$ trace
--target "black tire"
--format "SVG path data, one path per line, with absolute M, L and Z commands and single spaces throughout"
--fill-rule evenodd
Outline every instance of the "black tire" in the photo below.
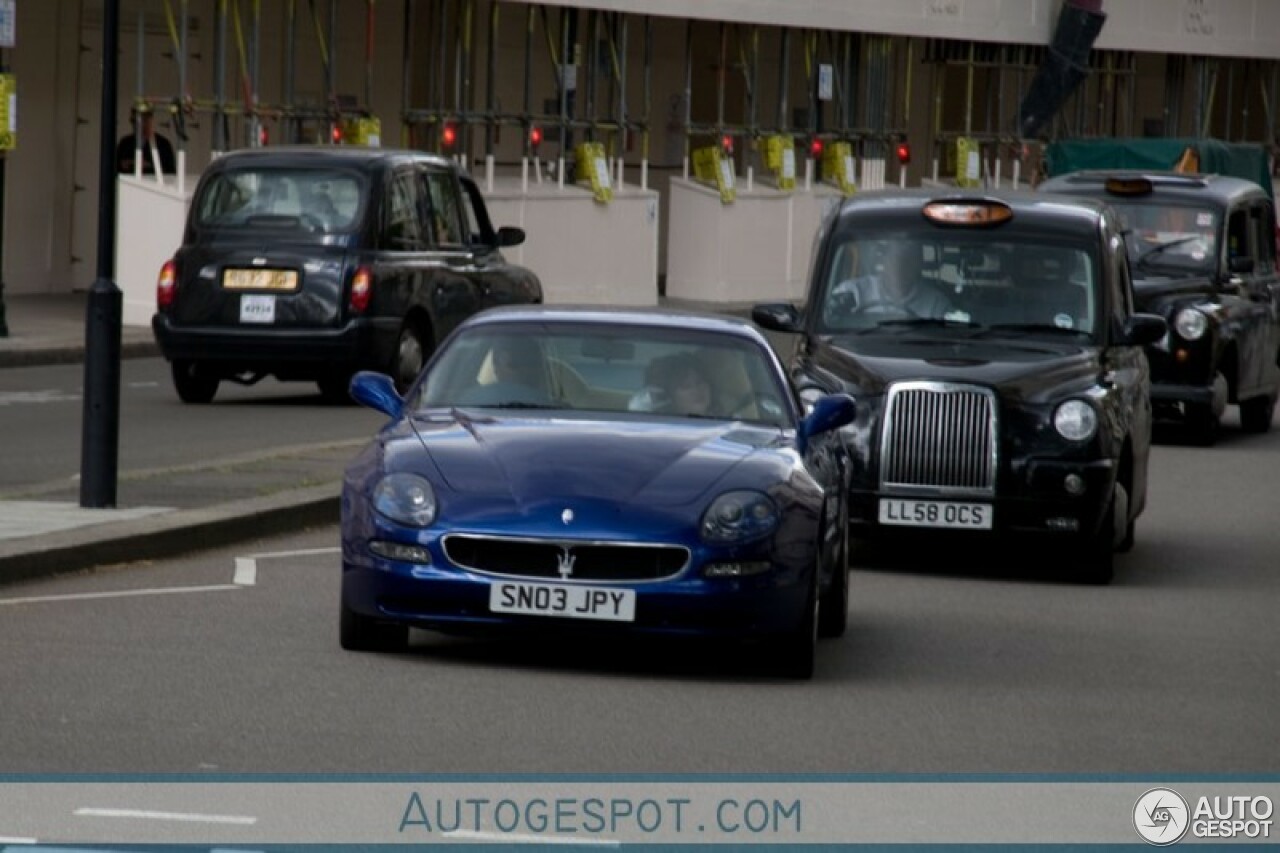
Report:
M 1277 400 L 1276 395 L 1264 395 L 1244 401 L 1239 404 L 1241 426 L 1244 431 L 1259 434 L 1268 432 L 1271 428 Z
M 818 635 L 818 614 L 819 610 L 815 576 L 810 583 L 806 605 L 800 623 L 795 629 L 781 637 L 776 653 L 777 672 L 783 677 L 796 680 L 810 680 L 814 673 Z
M 431 345 L 426 335 L 417 324 L 407 321 L 400 331 L 390 372 L 398 392 L 404 394 L 425 366 Z
M 316 383 L 322 397 L 328 403 L 336 404 L 353 403 L 349 390 L 352 374 L 348 372 L 340 372 L 318 379 Z
M 847 629 L 849 602 L 849 558 L 851 537 L 849 533 L 847 518 L 841 518 L 840 522 L 843 534 L 830 585 L 822 594 L 819 601 L 818 634 L 819 638 L 837 638 L 843 636 Z
M 1075 573 L 1083 583 L 1095 585 L 1108 585 L 1114 577 L 1114 557 L 1116 548 L 1115 533 L 1115 497 L 1113 493 L 1107 504 L 1099 529 L 1084 540 L 1078 554 L 1079 565 Z
M 1201 406 L 1188 409 L 1186 415 L 1184 425 L 1188 438 L 1193 444 L 1204 447 L 1212 446 L 1216 443 L 1220 429 L 1220 418 L 1213 410 L 1211 406 Z
M 339 637 L 341 648 L 350 651 L 391 652 L 403 650 L 408 645 L 408 627 L 373 619 L 357 613 L 348 608 L 345 603 L 340 603 Z
M 177 360 L 172 363 L 171 369 L 174 386 L 181 401 L 188 404 L 207 404 L 212 401 L 219 387 L 219 379 L 202 376 L 198 372 L 197 365 L 193 362 L 185 360 Z

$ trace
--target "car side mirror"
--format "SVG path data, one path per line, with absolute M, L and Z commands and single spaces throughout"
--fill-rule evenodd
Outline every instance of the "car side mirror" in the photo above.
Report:
M 838 393 L 824 396 L 813 402 L 811 410 L 800 423 L 799 432 L 800 443 L 802 451 L 809 438 L 847 425 L 853 421 L 856 414 L 856 404 L 852 396 L 846 393 Z
M 522 228 L 509 226 L 499 228 L 496 237 L 496 245 L 500 247 L 517 246 L 522 244 L 525 240 L 526 236 L 525 232 Z
M 350 384 L 350 395 L 357 403 L 383 413 L 394 419 L 399 419 L 403 411 L 404 401 L 395 388 L 394 382 L 390 376 L 372 371 L 360 371 L 353 378 Z
M 768 303 L 757 305 L 752 309 L 751 318 L 756 325 L 768 330 L 789 333 L 797 333 L 802 331 L 800 316 L 798 309 L 790 303 Z
M 1167 322 L 1163 317 L 1152 314 L 1137 313 L 1129 317 L 1125 324 L 1123 335 L 1123 342 L 1128 345 L 1141 346 L 1152 344 L 1160 340 L 1167 334 L 1168 328 Z

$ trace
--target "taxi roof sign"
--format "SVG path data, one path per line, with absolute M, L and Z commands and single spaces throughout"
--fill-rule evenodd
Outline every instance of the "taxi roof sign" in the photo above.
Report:
M 927 203 L 922 210 L 926 218 L 938 224 L 973 227 L 992 226 L 1000 224 L 1013 218 L 1013 211 L 1005 202 L 987 199 L 973 200 L 938 200 Z
M 1112 195 L 1131 196 L 1150 195 L 1153 191 L 1153 185 L 1151 179 L 1144 177 L 1110 177 L 1105 182 L 1105 190 Z

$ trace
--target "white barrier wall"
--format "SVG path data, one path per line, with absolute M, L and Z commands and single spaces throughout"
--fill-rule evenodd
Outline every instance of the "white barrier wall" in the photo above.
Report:
M 161 187 L 154 178 L 122 176 L 117 181 L 117 200 L 116 259 L 115 280 L 122 293 L 122 326 L 150 326 L 155 309 L 156 282 L 160 268 L 180 246 L 189 202 L 198 176 L 188 176 L 182 191 L 177 190 L 172 176 L 166 176 L 167 185 Z
M 787 192 L 758 185 L 749 190 L 738 187 L 733 203 L 723 204 L 717 188 L 689 179 L 673 178 L 670 183 L 670 206 L 667 251 L 666 295 L 670 298 L 719 303 L 746 303 L 760 301 L 796 301 L 804 298 L 812 244 L 823 216 L 843 198 L 837 188 L 823 184 Z
M 519 178 L 499 178 L 484 193 L 493 227 L 520 226 L 527 232 L 524 244 L 502 250 L 508 261 L 528 267 L 540 277 L 547 304 L 564 303 L 641 306 L 657 305 L 658 291 L 659 196 L 656 191 L 627 186 L 615 187 L 612 200 L 606 204 L 595 201 L 587 188 L 574 185 L 559 186 L 553 180 L 530 181 L 525 191 Z

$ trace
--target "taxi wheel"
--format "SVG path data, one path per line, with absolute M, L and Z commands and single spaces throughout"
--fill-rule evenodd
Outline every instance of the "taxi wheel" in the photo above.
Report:
M 401 330 L 397 344 L 391 374 L 399 393 L 404 394 L 425 365 L 429 347 L 426 336 L 417 324 L 409 322 Z
M 1264 433 L 1270 431 L 1277 399 L 1275 395 L 1255 397 L 1240 403 L 1240 412 L 1241 426 L 1244 431 L 1252 433 Z
M 353 403 L 350 393 L 350 385 L 352 374 L 347 372 L 341 372 L 319 378 L 316 383 L 322 397 L 326 402 L 335 403 Z
M 343 602 L 340 606 L 339 637 L 341 648 L 350 651 L 381 651 L 390 652 L 402 650 L 408 645 L 408 626 L 383 622 L 351 611 Z
M 201 376 L 197 372 L 195 362 L 179 360 L 172 363 L 172 379 L 179 398 L 185 403 L 192 404 L 207 404 L 211 402 L 216 394 L 219 384 L 219 379 Z
M 1185 427 L 1190 440 L 1194 444 L 1207 447 L 1216 444 L 1220 427 L 1220 418 L 1213 410 L 1211 406 L 1202 406 L 1187 410 L 1185 422 Z
M 1116 497 L 1114 493 L 1108 503 L 1098 530 L 1085 540 L 1078 554 L 1078 558 L 1081 564 L 1077 574 L 1083 582 L 1096 585 L 1105 585 L 1110 583 L 1114 576 L 1114 555 L 1116 547 Z

